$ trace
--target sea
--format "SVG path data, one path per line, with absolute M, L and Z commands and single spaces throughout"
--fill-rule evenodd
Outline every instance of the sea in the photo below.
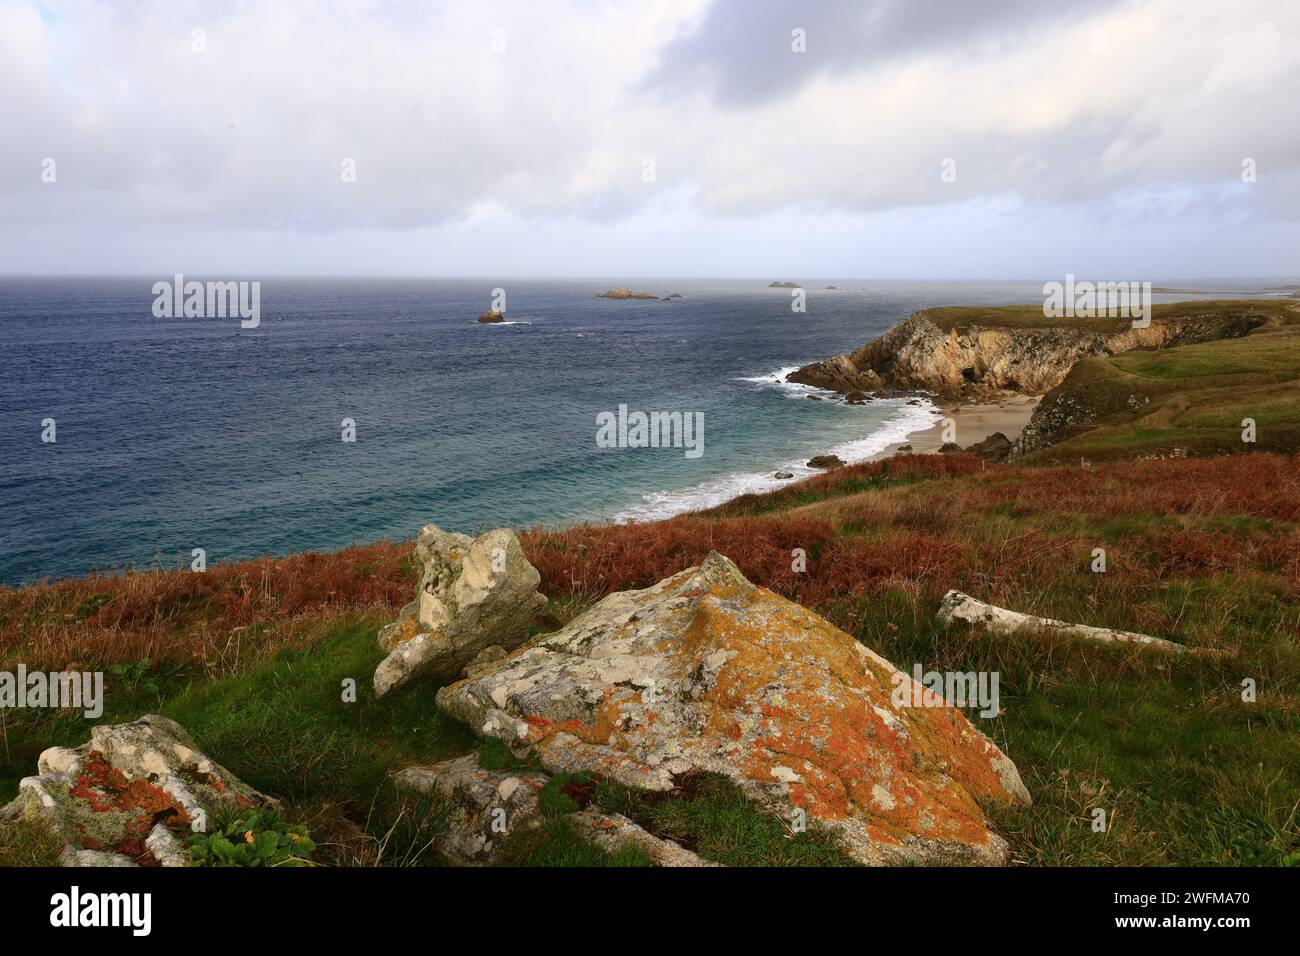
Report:
M 0 584 L 132 568 L 188 566 L 197 547 L 209 563 L 411 537 L 426 522 L 469 533 L 495 528 L 663 518 L 780 486 L 779 470 L 803 477 L 809 456 L 831 452 L 848 461 L 864 460 L 940 417 L 933 404 L 881 399 L 854 407 L 783 379 L 795 367 L 859 347 L 916 309 L 947 304 L 989 305 L 1042 302 L 1042 284 L 1026 282 L 872 282 L 828 279 L 804 283 L 806 310 L 794 310 L 792 292 L 761 280 L 597 279 L 260 278 L 260 324 L 243 329 L 238 318 L 156 317 L 154 284 L 171 276 L 0 279 Z M 624 413 L 681 413 L 703 422 L 701 454 L 679 447 L 601 447 L 597 440 L 601 415 L 617 416 Z M 681 296 L 672 300 L 607 300 L 597 294 L 616 285 Z M 504 291 L 506 323 L 479 324 L 478 315 L 497 304 Z

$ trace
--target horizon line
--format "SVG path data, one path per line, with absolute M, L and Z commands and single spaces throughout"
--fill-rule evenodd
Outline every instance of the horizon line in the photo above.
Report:
M 470 281 L 641 282 L 654 281 L 771 282 L 800 281 L 766 276 L 684 275 L 542 275 L 374 273 L 246 272 L 178 271 L 173 269 L 166 272 L 166 276 L 183 275 L 235 278 L 257 276 L 261 279 L 334 279 L 341 280 L 364 279 Z M 846 282 L 891 283 L 914 282 L 958 283 L 986 283 L 1055 281 L 1060 276 L 1017 276 L 983 277 L 879 276 L 812 275 L 803 277 L 804 282 Z M 0 272 L 0 280 L 19 279 L 155 279 L 163 273 L 154 271 L 114 272 Z M 1299 272 L 1293 274 L 1164 276 L 1159 278 L 1159 283 L 1188 282 L 1291 280 L 1300 281 Z M 1088 277 L 1091 273 L 1066 273 Z M 1155 284 L 1158 279 L 1142 279 L 1148 281 Z

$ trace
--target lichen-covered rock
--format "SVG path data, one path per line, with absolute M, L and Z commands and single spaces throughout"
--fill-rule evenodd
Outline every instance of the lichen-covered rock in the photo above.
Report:
M 482 769 L 476 755 L 471 754 L 429 766 L 414 766 L 397 772 L 394 776 L 397 786 L 421 793 L 437 792 L 449 803 L 447 828 L 436 847 L 446 861 L 460 865 L 489 865 L 497 860 L 504 840 L 513 833 L 530 830 L 544 822 L 538 795 L 549 780 L 545 773 L 496 771 Z M 631 820 L 619 814 L 605 814 L 593 807 L 569 815 L 579 835 L 612 854 L 628 843 L 642 850 L 657 866 L 711 866 L 683 847 L 652 835 Z
M 496 645 L 509 651 L 524 641 L 534 618 L 547 599 L 536 590 L 541 576 L 529 562 L 512 530 L 498 528 L 477 538 L 447 532 L 430 523 L 420 530 L 415 551 L 422 568 L 415 599 L 404 607 L 396 621 L 379 630 L 379 647 L 388 654 L 375 671 L 374 690 L 381 697 L 421 674 L 448 681 L 455 678 L 487 648 Z
M 159 715 L 146 715 L 133 723 L 92 727 L 90 742 L 78 748 L 53 747 L 43 752 L 38 761 L 38 775 L 21 780 L 17 798 L 1 811 L 6 818 L 23 817 L 45 826 L 64 842 L 63 863 L 67 866 L 185 865 L 189 857 L 183 842 L 198 821 L 201 825 L 225 807 L 240 808 L 274 804 L 200 752 L 181 726 Z
M 656 837 L 625 816 L 615 813 L 603 813 L 588 809 L 570 816 L 578 832 L 587 840 L 613 855 L 629 844 L 641 850 L 656 867 L 713 867 L 721 865 L 703 858 L 674 842 Z
M 532 751 L 550 772 L 592 771 L 624 785 L 660 791 L 672 789 L 676 778 L 695 770 L 725 774 L 758 804 L 792 822 L 795 809 L 836 832 L 851 855 L 870 864 L 913 862 L 1000 863 L 1006 860 L 1007 844 L 990 830 L 979 804 L 1030 802 L 1014 764 L 958 711 L 913 684 L 909 676 L 812 612 L 746 580 L 731 561 L 713 552 L 699 568 L 690 568 L 647 589 L 610 595 L 559 632 L 536 639 L 480 673 L 438 691 L 438 705 L 480 734 Z M 927 700 L 932 707 L 895 706 L 893 690 L 902 685 L 901 701 Z
M 437 845 L 438 852 L 449 862 L 462 865 L 484 865 L 492 862 L 503 841 L 512 833 L 537 826 L 541 820 L 538 795 L 547 780 L 546 774 L 532 772 L 508 773 L 482 769 L 475 754 L 471 754 L 429 766 L 408 767 L 393 774 L 398 787 L 421 793 L 436 792 L 449 802 L 447 828 Z

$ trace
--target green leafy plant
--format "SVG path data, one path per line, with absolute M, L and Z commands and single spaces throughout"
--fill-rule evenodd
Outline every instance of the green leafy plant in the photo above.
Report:
M 133 692 L 138 690 L 157 695 L 159 691 L 159 684 L 151 673 L 152 669 L 151 662 L 146 660 L 115 664 L 108 669 L 110 674 L 119 679 L 127 689 Z
M 315 846 L 304 826 L 287 822 L 269 811 L 246 810 L 220 821 L 209 833 L 192 835 L 187 841 L 191 866 L 232 866 L 241 867 L 310 866 Z

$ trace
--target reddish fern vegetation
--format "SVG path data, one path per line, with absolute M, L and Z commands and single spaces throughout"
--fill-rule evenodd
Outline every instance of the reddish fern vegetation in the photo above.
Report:
M 1300 476 L 1294 456 L 1251 454 L 1219 458 L 1122 462 L 1100 468 L 987 466 L 971 456 L 907 456 L 842 468 L 769 494 L 738 499 L 710 512 L 650 524 L 527 530 L 521 535 L 526 551 L 541 573 L 543 593 L 579 606 L 616 590 L 647 586 L 718 551 L 732 558 L 751 579 L 818 610 L 846 629 L 860 625 L 866 600 L 895 590 L 927 603 L 954 587 L 1027 610 L 1046 610 L 1050 595 L 1130 612 L 1158 629 L 1177 623 L 1157 609 L 1152 595 L 1173 578 L 1257 577 L 1289 599 L 1300 596 Z M 261 559 L 213 567 L 203 574 L 156 570 L 65 580 L 0 591 L 0 662 L 23 660 L 30 666 L 69 667 L 139 660 L 192 664 L 214 673 L 231 672 L 286 647 L 307 642 L 341 616 L 362 614 L 388 620 L 409 599 L 415 579 L 409 544 L 385 542 L 333 552 Z M 1108 574 L 1086 575 L 1096 546 L 1108 550 Z M 798 548 L 806 555 L 806 572 L 795 571 Z
M 217 670 L 236 668 L 312 635 L 339 615 L 371 612 L 389 615 L 410 599 L 413 570 L 409 545 L 384 542 L 327 553 L 307 553 L 212 566 L 202 574 L 184 570 L 153 570 L 61 580 L 14 589 L 0 587 L 0 660 L 22 660 L 32 667 L 85 667 L 113 662 L 136 661 L 193 663 Z

